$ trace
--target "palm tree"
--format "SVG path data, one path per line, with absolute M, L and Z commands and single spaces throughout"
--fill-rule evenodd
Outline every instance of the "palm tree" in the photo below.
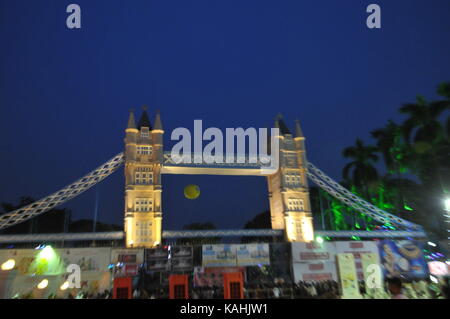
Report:
M 424 153 L 431 149 L 432 145 L 431 144 L 439 141 L 443 138 L 444 132 L 443 128 L 439 120 L 440 115 L 448 108 L 448 102 L 444 100 L 429 103 L 422 97 L 418 95 L 416 103 L 411 103 L 403 105 L 400 109 L 400 112 L 409 116 L 409 118 L 404 122 L 403 127 L 405 140 L 410 143 L 413 144 L 417 153 Z
M 438 181 L 438 186 L 442 191 L 444 187 L 441 177 L 441 167 L 446 165 L 447 156 L 442 157 L 442 151 L 447 149 L 448 141 L 448 136 L 446 137 L 445 130 L 439 119 L 443 115 L 444 111 L 450 109 L 450 99 L 446 96 L 450 94 L 448 84 L 443 84 L 438 88 L 438 93 L 447 98 L 429 103 L 423 97 L 419 96 L 416 103 L 406 104 L 400 108 L 400 112 L 409 116 L 403 124 L 403 128 L 405 140 L 411 146 L 414 151 L 415 155 L 414 165 L 411 165 L 425 184 L 433 185 Z
M 402 161 L 405 157 L 403 143 L 402 138 L 402 127 L 391 120 L 389 120 L 387 125 L 382 128 L 376 129 L 371 132 L 371 136 L 377 141 L 377 147 L 379 151 L 383 156 L 383 159 L 386 167 L 390 173 L 397 173 L 403 169 Z
M 392 179 L 393 176 L 397 176 L 392 180 L 395 180 L 397 184 L 396 198 L 393 199 L 396 204 L 395 206 L 396 210 L 401 217 L 403 217 L 405 202 L 404 204 L 403 187 L 403 182 L 402 173 L 407 172 L 409 164 L 413 161 L 411 147 L 403 140 L 402 127 L 391 120 L 390 120 L 384 128 L 376 129 L 371 132 L 372 137 L 377 140 L 378 151 L 383 155 L 384 162 L 388 172 L 384 179 Z
M 378 161 L 377 148 L 374 146 L 368 145 L 364 145 L 363 141 L 358 138 L 356 141 L 355 146 L 346 147 L 343 151 L 343 156 L 354 160 L 346 165 L 343 170 L 343 177 L 347 180 L 351 181 L 357 188 L 361 189 L 367 200 L 370 200 L 369 187 L 378 180 L 378 174 L 377 169 L 372 165 Z

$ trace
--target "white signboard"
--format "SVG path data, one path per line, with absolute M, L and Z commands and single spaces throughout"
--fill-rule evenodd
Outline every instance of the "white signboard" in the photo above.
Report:
M 238 266 L 249 266 L 268 265 L 270 264 L 270 260 L 269 245 L 267 244 L 247 244 L 243 245 L 236 245 L 237 263 Z
M 355 264 L 353 254 L 347 253 L 339 253 L 337 256 L 337 263 L 342 291 L 342 299 L 359 299 L 363 296 L 360 295 L 359 286 Z
M 336 253 L 334 244 L 331 242 L 324 242 L 320 244 L 315 242 L 310 243 L 292 243 L 292 258 L 294 263 L 303 262 L 315 262 L 322 261 L 320 262 L 330 261 L 334 262 Z
M 361 254 L 375 254 L 376 264 L 380 264 L 379 258 L 378 247 L 376 242 L 372 241 L 336 241 L 335 244 L 336 249 L 336 253 L 340 254 L 341 253 L 349 253 L 353 255 L 355 262 L 358 277 L 359 281 L 364 279 L 364 273 L 362 264 L 361 259 Z
M 231 245 L 224 244 L 220 245 L 202 245 L 202 265 L 205 267 L 236 267 L 237 263 L 236 245 Z
M 111 248 L 75 248 L 71 249 L 60 249 L 62 259 L 64 260 L 65 265 L 73 264 L 77 264 L 80 268 L 82 273 L 93 272 L 109 272 L 108 267 L 110 263 L 111 253 Z
M 324 261 L 326 262 L 316 261 L 318 262 L 296 263 L 293 264 L 293 269 L 295 282 L 298 283 L 299 281 L 310 282 L 329 280 L 338 281 L 336 263 L 332 261 Z

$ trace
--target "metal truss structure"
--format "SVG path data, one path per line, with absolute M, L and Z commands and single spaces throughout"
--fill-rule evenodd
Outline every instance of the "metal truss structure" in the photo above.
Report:
M 120 231 L 115 232 L 111 232 L 71 233 L 47 234 L 36 234 L 4 235 L 0 236 L 0 244 L 25 243 L 48 243 L 52 242 L 73 241 L 90 241 L 95 240 L 99 241 L 106 240 L 122 240 L 124 237 L 124 232 Z
M 425 238 L 426 234 L 422 231 L 389 231 L 384 231 L 316 231 L 315 235 L 319 236 L 337 238 L 349 238 L 354 236 L 358 237 L 369 238 L 409 238 L 407 237 L 416 238 Z
M 353 194 L 332 179 L 312 164 L 308 162 L 307 169 L 308 167 L 307 174 L 310 179 L 321 188 L 331 195 L 354 209 L 363 213 L 377 221 L 384 224 L 389 223 L 404 228 L 412 233 L 421 233 L 425 235 L 421 226 L 415 224 L 388 213 L 382 210 L 377 207 Z
M 114 232 L 80 233 L 39 234 L 11 235 L 4 235 L 0 236 L 0 244 L 35 243 L 45 243 L 69 241 L 75 242 L 84 241 L 100 241 L 123 240 L 125 236 L 124 232 L 120 231 Z M 163 231 L 162 235 L 164 239 L 201 238 L 206 238 L 243 237 L 283 237 L 283 230 L 261 229 L 244 229 L 242 230 L 199 230 Z M 339 238 L 348 238 L 355 236 L 365 238 L 424 238 L 423 232 L 397 231 L 315 231 L 316 236 Z
M 163 166 L 169 167 L 171 166 L 178 167 L 176 166 L 189 167 L 219 168 L 240 169 L 238 168 L 253 169 L 262 169 L 270 165 L 264 165 L 259 158 L 260 157 L 255 157 L 255 162 L 250 161 L 249 156 L 244 155 L 240 157 L 239 156 L 235 159 L 241 159 L 239 162 L 237 161 L 230 163 L 225 162 L 219 163 L 214 162 L 214 157 L 206 158 L 202 156 L 202 154 L 197 155 L 193 153 L 190 154 L 190 163 L 183 162 L 181 163 L 177 163 L 173 160 L 171 152 L 164 152 L 164 157 Z M 197 162 L 194 161 L 197 159 Z
M 216 237 L 270 237 L 283 236 L 283 230 L 265 229 L 240 229 L 238 230 L 191 230 L 169 231 L 163 231 L 162 236 L 164 238 L 170 238 L 174 239 L 179 238 L 193 238 Z
M 101 166 L 75 182 L 56 192 L 42 199 L 14 211 L 0 215 L 0 230 L 7 228 L 25 221 L 42 214 L 57 206 L 61 205 L 89 189 L 106 178 L 118 169 L 124 162 L 124 157 L 123 153 L 120 153 Z
M 389 223 L 405 229 L 400 231 L 386 231 L 376 232 L 354 231 L 332 232 L 334 231 L 315 232 L 319 235 L 321 234 L 332 237 L 348 237 L 352 236 L 365 237 L 426 237 L 425 233 L 421 226 L 409 222 L 386 212 L 356 196 L 333 180 L 312 164 L 308 162 L 307 169 L 307 176 L 321 188 L 345 204 L 383 224 Z M 57 206 L 61 205 L 94 186 L 116 171 L 124 162 L 124 154 L 120 153 L 98 168 L 70 185 L 42 199 L 24 207 L 0 216 L 0 230 L 13 226 L 42 214 Z M 197 231 L 163 231 L 163 237 L 168 238 L 204 237 L 253 236 L 279 236 L 281 230 L 219 230 Z M 265 168 L 261 163 L 250 163 L 247 158 L 246 162 L 233 164 L 225 163 L 221 166 L 217 164 L 197 163 L 187 164 L 192 166 L 199 165 L 234 169 L 243 168 Z M 52 238 L 62 238 L 66 240 L 97 240 L 93 234 L 54 234 Z M 41 237 L 34 237 L 39 235 L 14 235 L 14 237 L 8 236 L 0 236 L 4 238 L 10 238 L 11 242 L 17 242 L 21 237 L 33 239 L 51 240 L 48 234 Z M 117 239 L 124 237 L 122 231 L 101 235 L 104 240 Z M 173 161 L 169 152 L 164 152 L 164 166 L 178 166 Z M 1 243 L 7 239 L 1 239 Z M 118 233 L 122 233 L 120 238 Z

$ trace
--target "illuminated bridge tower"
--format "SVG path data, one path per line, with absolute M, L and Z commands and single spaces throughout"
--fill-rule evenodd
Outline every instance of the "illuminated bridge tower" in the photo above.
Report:
M 161 180 L 161 169 L 163 161 L 163 132 L 159 111 L 156 115 L 153 129 L 146 110 L 144 109 L 137 127 L 133 111 L 130 112 L 128 123 L 126 130 L 125 145 L 125 207 L 124 228 L 126 235 L 126 247 L 155 247 L 161 243 L 162 225 L 162 212 L 161 197 L 162 193 Z
M 304 137 L 298 120 L 296 123 L 296 136 L 293 137 L 280 115 L 275 121 L 275 127 L 279 129 L 280 133 L 278 137 L 279 141 L 279 152 L 280 167 L 276 173 L 267 177 L 268 181 L 272 229 L 284 229 L 286 240 L 293 242 L 308 242 L 314 239 L 313 226 L 306 171 L 305 137 Z

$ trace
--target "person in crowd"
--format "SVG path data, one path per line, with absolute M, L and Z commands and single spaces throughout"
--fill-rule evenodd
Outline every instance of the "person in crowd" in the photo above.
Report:
M 402 293 L 402 282 L 400 278 L 396 277 L 388 279 L 388 289 L 390 292 L 392 297 L 390 298 L 395 299 L 409 299 L 404 295 Z
M 273 295 L 275 299 L 281 298 L 280 297 L 280 289 L 278 287 L 274 287 L 273 290 Z
M 446 299 L 450 299 L 450 277 L 447 276 L 442 279 L 442 284 L 441 289 L 442 297 Z

